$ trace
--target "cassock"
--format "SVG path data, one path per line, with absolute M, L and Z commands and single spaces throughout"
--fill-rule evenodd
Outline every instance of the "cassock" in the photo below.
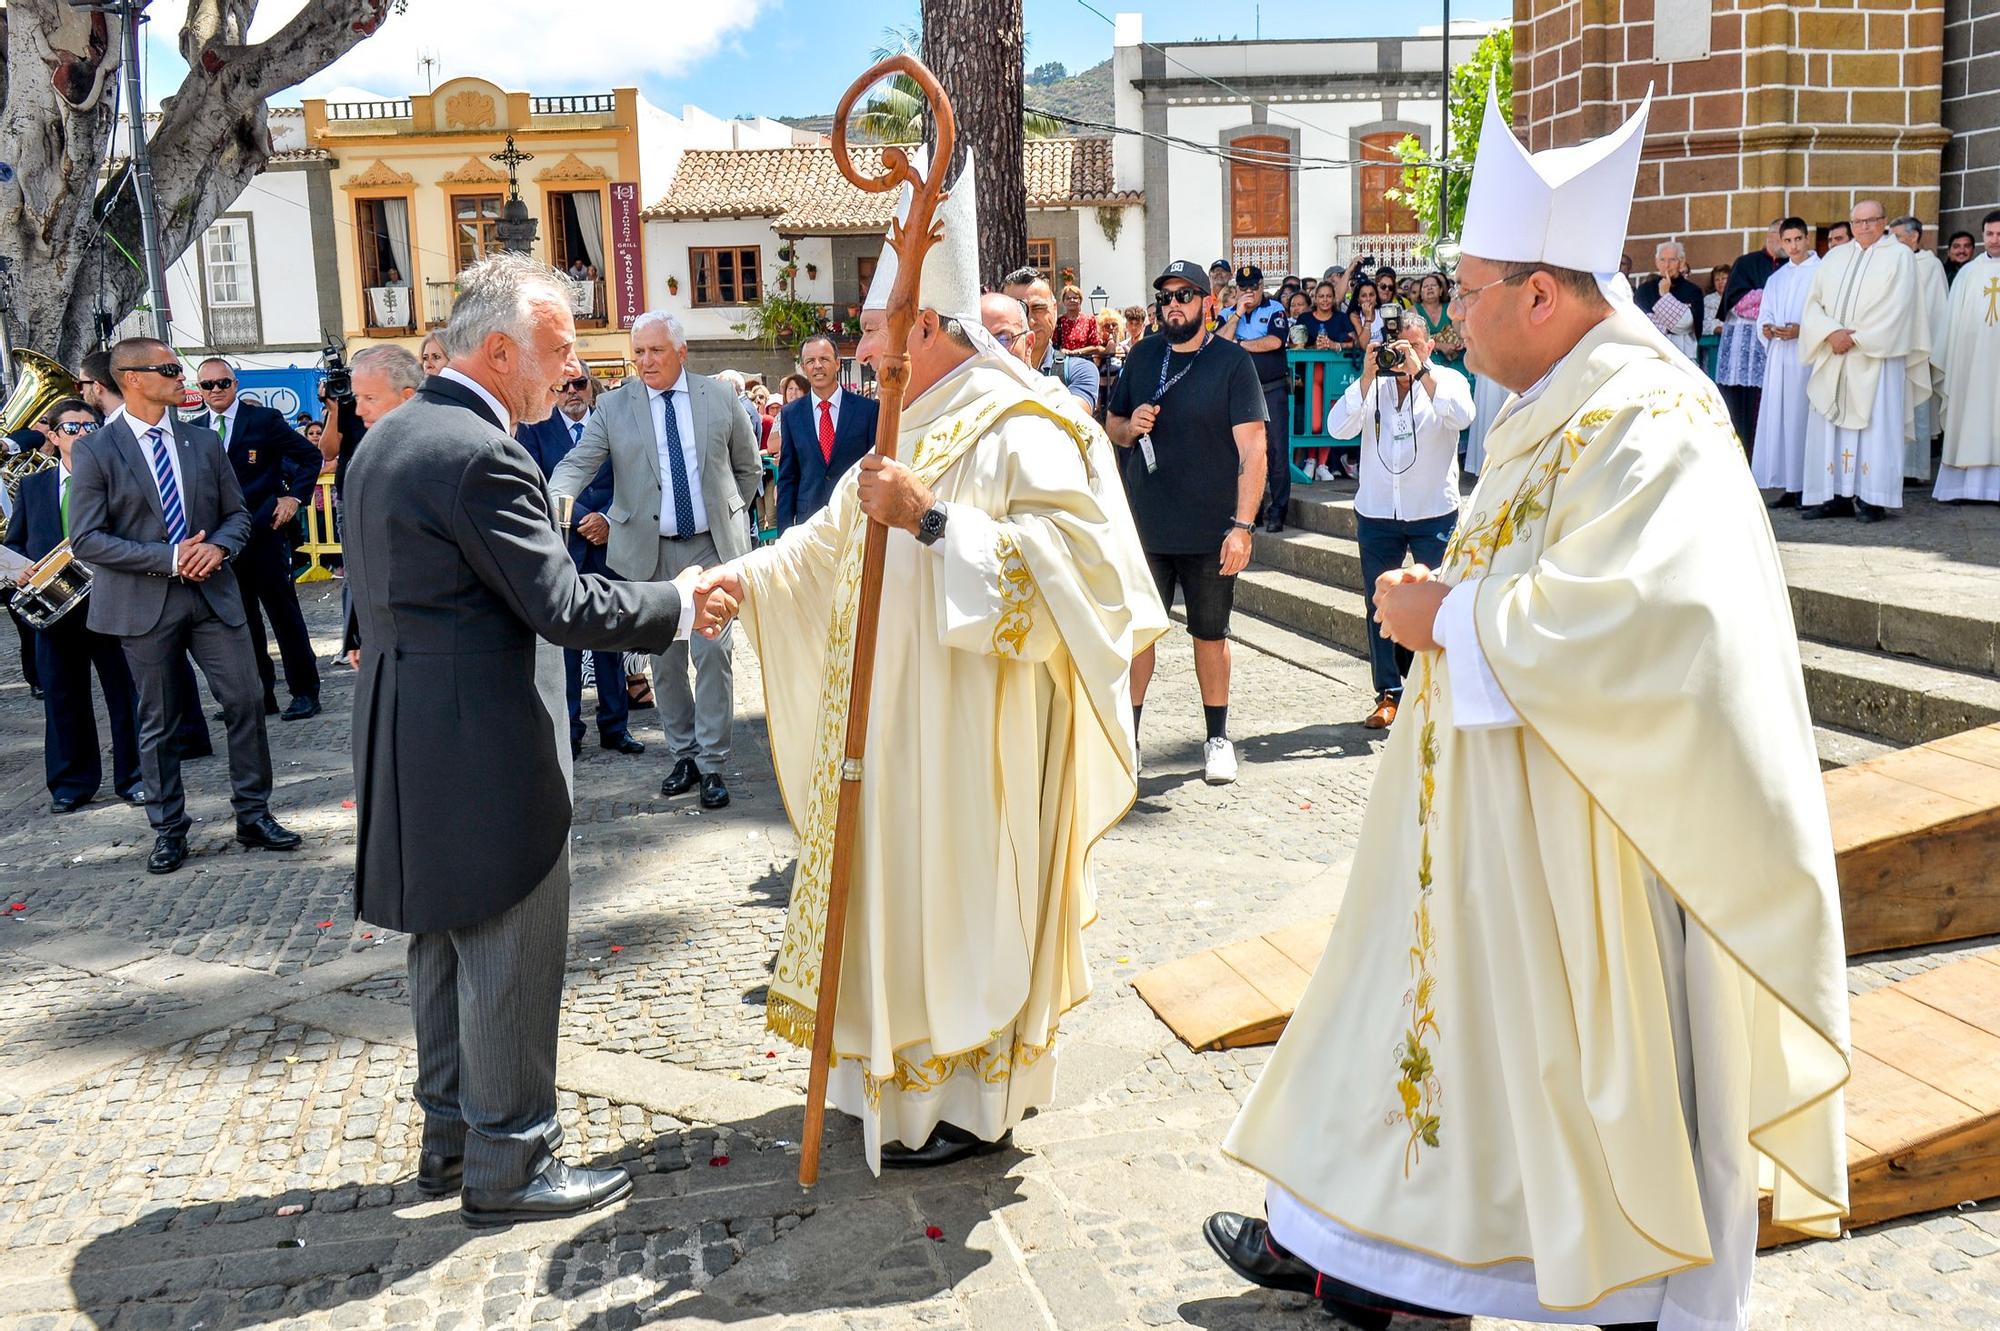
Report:
M 1490 431 L 1487 461 L 1438 574 L 1455 587 L 1437 619 L 1443 650 L 1421 653 L 1377 775 L 1328 949 L 1223 1149 L 1268 1177 L 1271 1238 L 1327 1275 L 1416 1304 L 1462 1314 L 1587 1323 L 1659 1322 L 1662 1330 L 1745 1326 L 1762 1191 L 1778 1224 L 1817 1236 L 1837 1235 L 1847 1192 L 1842 1087 L 1849 1075 L 1845 965 L 1831 838 L 1785 584 L 1772 534 L 1720 401 L 1692 365 L 1629 310 L 1600 323 Z
M 1760 248 L 1740 257 L 1729 269 L 1729 279 L 1718 303 L 1722 321 L 1714 376 L 1740 441 L 1754 453 L 1767 341 L 1761 334 L 1761 294 L 1755 301 L 1746 298 L 1765 289 L 1771 276 L 1789 261 Z
M 1801 324 L 1805 304 L 1820 257 L 1809 250 L 1802 263 L 1787 262 L 1765 284 L 1757 323 L 1760 337 L 1765 341 L 1764 375 L 1751 465 L 1752 477 L 1760 488 L 1796 493 L 1803 490 L 1805 443 L 1810 408 L 1807 393 L 1809 370 L 1799 356 L 1799 339 L 1771 339 L 1765 328 Z
M 1135 755 L 1128 689 L 1130 659 L 1166 630 L 1167 620 L 1145 562 L 1107 438 L 1059 385 L 1007 359 L 979 356 L 903 407 L 897 456 L 949 506 L 945 537 L 929 549 L 901 530 L 889 532 L 858 830 L 835 1022 L 831 1103 L 863 1120 L 868 1164 L 878 1170 L 884 1140 L 920 1147 L 941 1120 L 993 1141 L 1052 1095 L 1058 1022 L 1091 992 L 1081 933 L 1094 916 L 1091 850 L 1135 801 Z M 865 530 L 854 469 L 842 476 L 826 506 L 741 562 L 744 624 L 761 660 L 773 757 L 784 802 L 801 847 L 786 927 L 769 990 L 767 1024 L 782 1038 L 809 1047 L 815 1022 Z
M 1940 500 L 1969 499 L 2000 501 L 2000 257 L 1984 252 L 1964 266 L 1951 289 L 1942 411 L 1945 442 L 1934 494 Z
M 1930 250 L 1913 251 L 1914 277 L 1918 287 L 1922 322 L 1927 332 L 1930 397 L 1914 406 L 1910 431 L 1905 441 L 1904 476 L 1909 479 L 1929 480 L 1932 473 L 1931 444 L 1937 432 L 1936 404 L 1946 361 L 1947 335 L 1950 296 L 1948 283 L 1941 260 Z
M 1887 237 L 1865 248 L 1855 241 L 1831 249 L 1817 268 L 1800 322 L 1799 355 L 1809 369 L 1808 397 L 1810 402 L 1803 501 L 1812 506 L 1842 495 L 1886 507 L 1901 507 L 1904 443 L 1912 422 L 1912 408 L 1929 395 L 1929 347 L 1911 251 Z M 1838 329 L 1852 330 L 1856 344 L 1847 354 L 1836 354 L 1826 338 Z

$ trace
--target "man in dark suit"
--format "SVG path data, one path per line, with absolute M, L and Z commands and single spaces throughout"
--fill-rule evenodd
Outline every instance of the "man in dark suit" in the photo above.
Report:
M 873 447 L 878 411 L 877 402 L 840 390 L 838 353 L 831 339 L 817 335 L 801 347 L 801 366 L 809 383 L 809 394 L 784 407 L 780 415 L 781 444 L 777 470 L 776 526 L 781 532 L 824 508 L 837 481 Z
M 477 1227 L 574 1214 L 613 1202 L 632 1187 L 624 1169 L 573 1169 L 553 1154 L 561 1139 L 554 1080 L 569 901 L 568 841 L 573 800 L 557 647 L 662 651 L 690 630 L 693 582 L 622 583 L 578 574 L 555 528 L 547 484 L 509 427 L 548 415 L 557 383 L 576 374 L 567 283 L 538 262 L 503 252 L 464 269 L 444 341 L 449 363 L 374 427 L 347 471 L 345 556 L 362 653 L 353 720 L 357 793 L 356 915 L 370 923 L 410 933 L 408 976 L 419 1063 L 414 1094 L 425 1115 L 417 1186 L 436 1197 L 463 1186 L 461 1217 Z
M 36 634 L 39 677 L 44 681 L 45 775 L 54 814 L 68 814 L 91 802 L 101 785 L 102 765 L 90 683 L 93 666 L 103 691 L 113 742 L 114 789 L 127 803 L 143 804 L 137 735 L 136 702 L 131 676 L 117 639 L 89 630 L 86 611 L 79 606 Z M 60 457 L 60 466 L 28 476 L 21 483 L 5 540 L 6 546 L 31 561 L 41 560 L 66 539 L 72 449 L 76 440 L 98 429 L 98 416 L 82 400 L 71 398 L 56 402 L 51 410 L 53 437 Z M 25 569 L 16 582 L 26 582 Z
M 544 422 L 516 427 L 516 437 L 536 460 L 545 478 L 579 441 L 591 417 L 597 393 L 596 381 L 584 372 L 569 378 L 560 386 L 555 410 Z M 605 514 L 611 503 L 612 475 L 608 460 L 588 486 L 576 496 L 566 542 L 578 571 L 616 579 L 604 556 L 609 527 Z M 630 699 L 626 691 L 622 652 L 591 652 L 597 698 L 596 721 L 601 748 L 628 755 L 644 754 L 646 746 L 629 734 Z M 564 661 L 572 757 L 579 756 L 585 729 L 581 714 L 583 651 L 565 648 Z
M 241 594 L 229 564 L 249 539 L 249 521 L 235 473 L 213 431 L 177 422 L 172 410 L 181 400 L 182 368 L 164 342 L 136 337 L 114 345 L 111 364 L 125 403 L 122 414 L 72 447 L 70 526 L 73 553 L 95 572 L 87 614 L 90 629 L 119 637 L 138 692 L 140 761 L 156 843 L 147 864 L 150 873 L 171 873 L 186 860 L 188 827 L 178 749 L 170 740 L 184 708 L 198 704 L 180 686 L 175 662 L 191 652 L 223 710 L 227 729 L 237 841 L 254 849 L 293 850 L 301 841 L 268 813 L 273 774 Z
M 227 362 L 213 357 L 199 364 L 197 384 L 209 413 L 203 423 L 220 437 L 242 490 L 251 530 L 242 554 L 232 562 L 246 597 L 247 622 L 263 687 L 266 713 L 276 713 L 275 675 L 258 606 L 271 622 L 271 634 L 277 639 L 291 700 L 281 715 L 288 721 L 308 718 L 320 712 L 318 666 L 296 595 L 289 544 L 283 534 L 313 490 L 323 461 L 317 447 L 292 428 L 281 412 L 239 398 L 236 374 Z

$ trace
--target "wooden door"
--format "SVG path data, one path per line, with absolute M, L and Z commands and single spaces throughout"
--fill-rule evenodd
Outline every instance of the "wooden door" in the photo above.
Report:
M 1289 265 L 1292 183 L 1290 141 L 1280 136 L 1246 136 L 1231 141 L 1230 209 L 1232 253 L 1240 261 L 1247 257 L 1270 273 Z
M 1391 131 L 1362 136 L 1361 159 L 1368 163 L 1383 162 L 1395 165 L 1365 165 L 1360 168 L 1361 215 L 1359 229 L 1364 234 L 1409 234 L 1419 230 L 1418 221 L 1408 207 L 1386 197 L 1388 191 L 1401 187 L 1403 170 L 1394 152 L 1395 145 L 1405 137 L 1403 133 Z

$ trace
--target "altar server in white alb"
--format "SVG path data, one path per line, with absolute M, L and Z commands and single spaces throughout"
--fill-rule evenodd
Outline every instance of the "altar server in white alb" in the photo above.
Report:
M 1805 460 L 1805 442 L 1810 408 L 1807 391 L 1810 369 L 1799 358 L 1799 336 L 1803 310 L 1820 258 L 1810 245 L 1810 231 L 1804 219 L 1789 216 L 1780 223 L 1781 245 L 1785 261 L 1765 284 L 1758 320 L 1759 333 L 1766 343 L 1762 393 L 1751 465 L 1753 478 L 1760 489 L 1781 491 L 1770 508 L 1797 507 L 1801 501 Z
M 1885 509 L 1901 507 L 1905 444 L 1916 407 L 1930 396 L 1930 336 L 1911 251 L 1887 238 L 1886 215 L 1879 201 L 1863 200 L 1850 213 L 1853 241 L 1829 250 L 1818 268 L 1800 320 L 1799 355 L 1809 369 L 1809 415 L 1804 483 L 1805 518 L 1853 515 L 1865 523 L 1883 520 Z
M 1715 388 L 1630 305 L 1617 274 L 1648 108 L 1607 138 L 1530 157 L 1489 104 L 1470 183 L 1455 311 L 1473 370 L 1513 389 L 1442 567 L 1386 573 L 1376 595 L 1381 630 L 1418 656 L 1375 783 L 1328 949 L 1223 1150 L 1267 1177 L 1267 1221 L 1223 1212 L 1206 1223 L 1210 1246 L 1245 1279 L 1309 1293 L 1361 1328 L 1385 1328 L 1394 1312 L 1687 1331 L 1748 1328 L 1761 1191 L 1777 1226 L 1832 1237 L 1847 1206 L 1842 1088 L 1849 1076 L 1845 966 L 1831 839 L 1784 580 L 1770 526 Z
M 1947 324 L 1949 312 L 1949 284 L 1942 263 L 1934 251 L 1922 245 L 1924 225 L 1916 216 L 1903 216 L 1890 222 L 1892 238 L 1913 253 L 1912 275 L 1917 287 L 1921 320 L 1927 332 L 1930 396 L 1914 406 L 1906 439 L 1903 475 L 1906 480 L 1929 481 L 1932 477 L 1932 443 L 1938 432 L 1936 411 L 1947 354 Z
M 1983 217 L 1983 252 L 1961 268 L 1951 288 L 1942 415 L 1944 445 L 1934 495 L 1940 501 L 2000 501 L 2000 210 Z

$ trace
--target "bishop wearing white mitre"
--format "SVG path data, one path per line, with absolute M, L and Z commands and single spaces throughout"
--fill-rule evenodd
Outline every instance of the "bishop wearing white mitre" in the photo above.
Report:
M 1721 401 L 1700 373 L 1631 308 L 1618 272 L 1648 107 L 1605 139 L 1529 156 L 1489 101 L 1467 206 L 1456 311 L 1474 369 L 1514 391 L 1487 439 L 1487 461 L 1440 568 L 1392 571 L 1377 586 L 1380 629 L 1419 656 L 1381 762 L 1348 883 L 1323 960 L 1223 1149 L 1267 1178 L 1267 1221 L 1223 1212 L 1206 1222 L 1210 1245 L 1246 1279 L 1310 1293 L 1359 1326 L 1386 1326 L 1393 1311 L 1709 1331 L 1747 1326 L 1760 1193 L 1770 1196 L 1774 1223 L 1806 1234 L 1835 1235 L 1846 1206 L 1842 1087 L 1850 1076 L 1844 955 L 1830 833 L 1784 581 L 1770 527 Z

